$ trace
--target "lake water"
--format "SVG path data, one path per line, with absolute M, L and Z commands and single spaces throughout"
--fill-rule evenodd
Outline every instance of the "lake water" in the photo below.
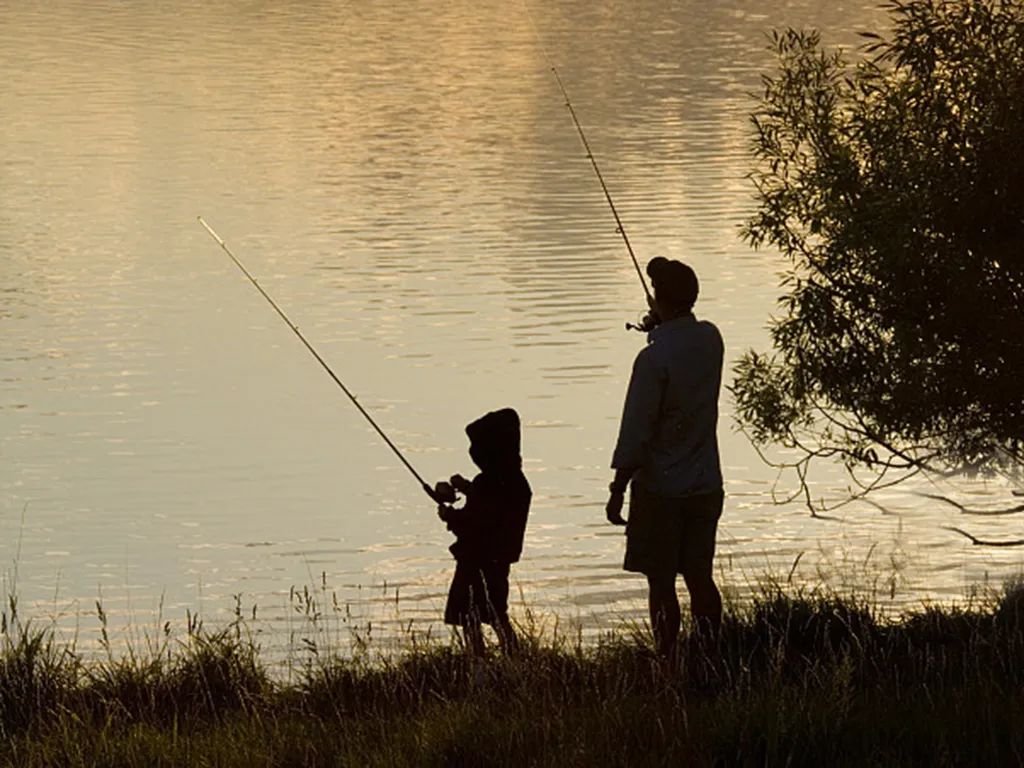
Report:
M 343 636 L 354 627 L 386 640 L 411 626 L 437 631 L 451 568 L 447 533 L 413 479 L 195 219 L 202 214 L 260 281 L 427 479 L 472 473 L 463 426 L 488 410 L 511 404 L 523 414 L 525 467 L 535 493 L 524 559 L 514 567 L 515 611 L 596 631 L 645 614 L 643 580 L 621 572 L 622 531 L 602 524 L 607 468 L 631 360 L 644 338 L 622 328 L 643 306 L 643 293 L 549 67 L 557 64 L 641 261 L 659 254 L 691 262 L 703 281 L 697 312 L 722 328 L 730 361 L 750 345 L 765 349 L 783 261 L 742 244 L 737 229 L 754 205 L 748 182 L 751 96 L 771 62 L 764 34 L 774 26 L 818 26 L 829 43 L 854 45 L 857 31 L 885 23 L 874 3 L 637 1 L 492 2 L 67 2 L 0 2 L 0 557 L 6 589 L 18 592 L 22 611 L 54 620 L 84 646 L 95 642 L 99 599 L 114 630 L 198 612 L 212 622 L 258 606 L 258 627 L 267 645 L 288 647 L 303 619 L 298 588 L 316 596 Z M 904 486 L 843 510 L 841 522 L 814 520 L 800 504 L 772 504 L 775 477 L 736 430 L 725 392 L 720 435 L 729 496 L 719 535 L 721 582 L 739 597 L 767 573 L 798 582 L 875 589 L 882 603 L 899 608 L 958 598 L 1021 570 L 1022 551 L 976 547 L 942 526 L 956 524 L 992 538 L 1018 535 L 1019 518 L 968 519 Z M 1004 504 L 1008 489 L 975 481 L 936 489 L 980 506 Z M 811 479 L 816 493 L 838 495 L 847 481 L 827 468 Z

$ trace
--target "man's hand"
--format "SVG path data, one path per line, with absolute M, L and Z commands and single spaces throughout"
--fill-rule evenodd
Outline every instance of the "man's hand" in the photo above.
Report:
M 626 521 L 622 516 L 621 512 L 624 504 L 624 490 L 620 490 L 612 487 L 606 507 L 606 516 L 608 521 L 614 525 L 626 525 Z
M 452 512 L 452 508 L 445 504 L 439 504 L 437 510 L 438 517 L 443 521 L 447 523 L 449 521 L 450 513 Z

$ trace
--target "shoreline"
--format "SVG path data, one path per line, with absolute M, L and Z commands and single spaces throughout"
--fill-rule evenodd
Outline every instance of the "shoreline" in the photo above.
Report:
M 329 648 L 310 647 L 289 681 L 274 680 L 241 616 L 224 628 L 207 629 L 196 619 L 186 640 L 99 661 L 85 661 L 41 629 L 7 620 L 0 636 L 0 761 L 7 765 L 649 765 L 857 765 L 870 764 L 1001 765 L 1021 763 L 1024 748 L 1024 587 L 1018 582 L 972 607 L 929 607 L 896 621 L 879 621 L 868 602 L 822 593 L 790 592 L 769 584 L 750 606 L 728 609 L 718 647 L 711 652 L 688 646 L 678 665 L 669 665 L 652 654 L 645 626 L 628 624 L 591 646 L 571 634 L 546 633 L 522 625 L 524 651 L 511 659 L 495 654 L 485 662 L 466 656 L 455 643 L 410 638 L 406 649 L 393 658 L 375 655 L 371 644 L 354 658 L 341 658 Z

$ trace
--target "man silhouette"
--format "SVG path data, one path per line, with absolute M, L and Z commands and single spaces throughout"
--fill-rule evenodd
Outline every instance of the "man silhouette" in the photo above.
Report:
M 677 573 L 682 575 L 689 593 L 691 613 L 698 639 L 716 637 L 721 623 L 722 604 L 712 571 L 716 531 L 724 499 L 716 430 L 724 348 L 720 333 L 712 323 L 695 319 L 692 309 L 698 294 L 698 280 L 692 269 L 681 262 L 658 257 L 646 266 L 654 288 L 654 309 L 661 322 L 648 334 L 648 343 L 635 358 L 612 462 L 615 471 L 605 512 L 610 523 L 628 526 L 624 570 L 644 573 L 648 580 L 650 617 L 657 651 L 666 658 L 674 656 L 680 627 L 680 608 L 675 585 Z M 624 520 L 621 513 L 627 485 L 631 490 L 629 520 Z

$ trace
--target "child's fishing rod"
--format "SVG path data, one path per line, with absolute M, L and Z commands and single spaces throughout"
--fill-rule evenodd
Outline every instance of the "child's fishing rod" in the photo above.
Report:
M 198 220 L 211 236 L 238 267 L 283 320 L 361 413 L 403 464 L 416 479 L 424 490 L 434 500 L 435 493 L 393 443 L 321 356 L 264 289 L 226 245 L 224 241 L 207 223 L 202 217 L 198 216 Z

